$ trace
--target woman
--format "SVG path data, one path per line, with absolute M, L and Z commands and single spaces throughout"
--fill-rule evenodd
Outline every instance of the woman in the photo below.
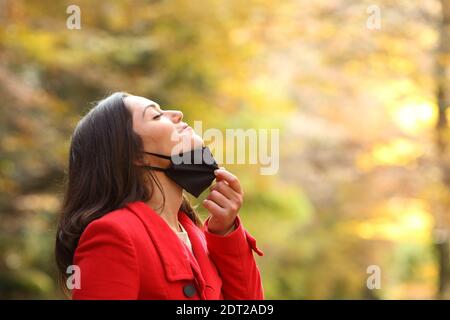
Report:
M 154 102 L 145 98 L 121 93 L 115 93 L 98 103 L 79 123 L 72 136 L 67 184 L 56 240 L 56 260 L 64 285 L 73 270 L 77 272 L 72 293 L 72 299 L 263 299 L 263 290 L 259 271 L 254 259 L 252 249 L 259 255 L 264 255 L 256 246 L 256 240 L 243 228 L 238 212 L 243 200 L 243 192 L 238 179 L 223 168 L 215 170 L 217 164 L 193 163 L 187 167 L 173 164 L 172 156 L 205 149 L 202 140 L 184 121 L 181 111 L 163 110 Z M 210 214 L 203 224 L 183 194 L 183 189 L 197 195 L 210 184 L 215 177 L 216 181 L 203 204 Z M 212 171 L 212 179 L 206 176 Z

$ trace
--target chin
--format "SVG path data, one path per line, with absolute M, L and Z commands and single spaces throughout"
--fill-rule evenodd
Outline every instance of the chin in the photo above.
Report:
M 181 144 L 183 147 L 184 151 L 188 151 L 186 149 L 192 150 L 195 149 L 200 148 L 204 146 L 204 142 L 202 138 L 194 132 L 190 130 L 189 131 L 191 132 L 187 132 L 181 136 Z
M 192 144 L 195 149 L 200 148 L 204 146 L 204 142 L 202 138 L 199 136 L 195 134 L 194 133 L 192 140 L 191 139 L 192 143 Z

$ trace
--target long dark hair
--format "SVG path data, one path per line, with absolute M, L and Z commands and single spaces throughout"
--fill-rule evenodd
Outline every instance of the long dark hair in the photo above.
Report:
M 72 136 L 69 154 L 69 162 L 66 177 L 66 185 L 56 237 L 55 252 L 56 261 L 60 277 L 61 285 L 65 293 L 68 293 L 65 284 L 67 277 L 67 267 L 73 264 L 73 258 L 80 236 L 89 223 L 117 209 L 121 208 L 134 201 L 148 201 L 157 187 L 163 196 L 163 207 L 165 202 L 165 197 L 161 185 L 155 175 L 140 166 L 135 165 L 136 160 L 141 160 L 142 154 L 142 140 L 133 130 L 131 113 L 126 107 L 123 100 L 128 94 L 117 92 L 102 100 L 83 117 L 77 125 Z M 197 226 L 201 226 L 201 220 L 184 195 L 181 208 Z M 149 178 L 153 182 L 148 184 Z

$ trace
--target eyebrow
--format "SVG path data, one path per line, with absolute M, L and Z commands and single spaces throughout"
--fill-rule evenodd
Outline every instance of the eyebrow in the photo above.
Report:
M 150 104 L 146 106 L 143 111 L 142 116 L 143 118 L 145 115 L 146 110 L 150 107 L 157 108 L 156 104 Z

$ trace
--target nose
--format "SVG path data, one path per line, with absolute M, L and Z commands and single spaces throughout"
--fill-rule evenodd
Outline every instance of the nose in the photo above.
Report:
M 182 112 L 178 110 L 168 110 L 167 113 L 169 113 L 170 117 L 172 121 L 172 122 L 176 123 L 180 122 L 183 118 L 183 116 L 184 116 Z

